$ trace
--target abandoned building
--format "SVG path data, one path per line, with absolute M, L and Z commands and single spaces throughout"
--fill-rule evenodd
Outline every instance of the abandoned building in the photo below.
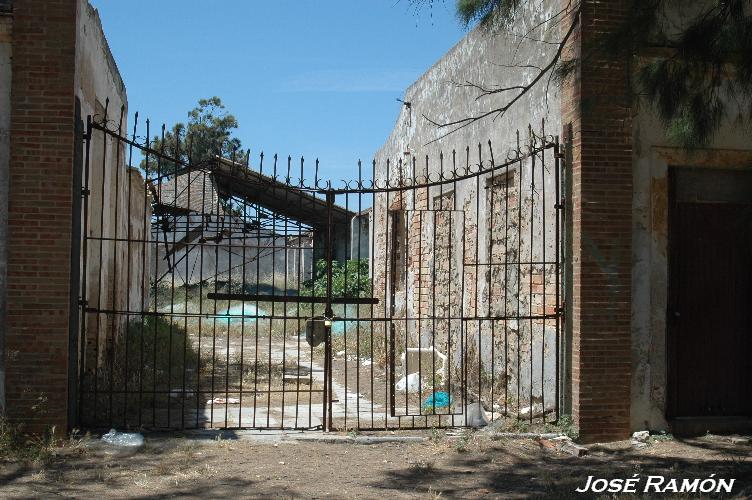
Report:
M 562 35 L 545 21 L 563 8 L 558 0 L 530 3 L 523 6 L 539 37 L 473 29 L 405 91 L 396 125 L 375 156 L 368 180 L 358 170 L 344 186 L 327 183 L 287 158 L 183 164 L 169 176 L 145 172 L 135 165 L 141 154 L 155 154 L 130 126 L 126 91 L 95 11 L 86 1 L 0 0 L 0 378 L 0 404 L 8 417 L 38 431 L 52 425 L 62 432 L 75 427 L 381 429 L 475 425 L 499 418 L 555 423 L 562 415 L 571 415 L 583 441 L 617 440 L 642 429 L 694 432 L 748 425 L 752 416 L 752 390 L 748 380 L 752 343 L 745 311 L 751 295 L 749 201 L 752 190 L 752 150 L 746 133 L 729 118 L 711 146 L 689 153 L 672 145 L 651 106 L 631 94 L 625 64 L 600 56 L 579 61 L 574 77 L 533 87 L 502 115 L 463 122 L 501 104 L 508 94 L 488 91 L 530 81 L 552 56 Z M 563 52 L 574 55 L 613 19 L 627 19 L 626 3 L 583 1 L 576 31 Z

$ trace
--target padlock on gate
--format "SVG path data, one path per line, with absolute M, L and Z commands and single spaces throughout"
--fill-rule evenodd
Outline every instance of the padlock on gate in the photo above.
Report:
M 332 323 L 324 317 L 317 317 L 306 320 L 306 342 L 312 347 L 316 347 L 325 341 L 326 337 L 326 332 L 327 322 Z

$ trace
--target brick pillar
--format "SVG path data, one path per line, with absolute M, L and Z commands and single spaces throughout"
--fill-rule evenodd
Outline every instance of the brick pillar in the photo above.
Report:
M 604 55 L 582 59 L 573 76 L 566 81 L 562 90 L 562 118 L 565 138 L 569 139 L 570 172 L 572 177 L 572 301 L 570 318 L 572 334 L 572 413 L 583 441 L 588 442 L 622 439 L 630 435 L 631 327 L 632 153 L 631 113 L 626 64 Z M 615 29 L 626 17 L 628 2 L 621 0 L 606 3 L 583 0 L 578 31 L 568 44 L 566 55 L 577 57 L 604 32 Z
M 9 187 L 6 361 L 7 416 L 12 420 L 25 423 L 31 432 L 55 425 L 58 432 L 66 430 L 68 380 L 67 376 L 70 260 L 72 213 L 72 170 L 74 150 L 74 74 L 77 2 L 73 0 L 14 0 L 13 54 L 11 98 L 11 151 Z

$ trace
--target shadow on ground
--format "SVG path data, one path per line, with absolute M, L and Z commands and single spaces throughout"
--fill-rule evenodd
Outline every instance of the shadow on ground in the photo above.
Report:
M 692 440 L 671 442 L 671 446 L 681 450 L 696 448 L 695 458 L 685 458 L 681 452 L 662 456 L 653 456 L 650 449 L 638 450 L 631 448 L 615 449 L 609 446 L 592 447 L 589 456 L 579 458 L 542 449 L 532 440 L 521 446 L 497 442 L 480 453 L 468 452 L 451 454 L 433 461 L 414 464 L 406 469 L 389 471 L 385 477 L 371 483 L 373 487 L 383 490 L 385 494 L 396 491 L 432 494 L 443 498 L 514 497 L 576 498 L 603 497 L 603 494 L 582 494 L 575 491 L 587 483 L 588 476 L 610 479 L 632 477 L 637 473 L 642 478 L 637 491 L 643 490 L 648 475 L 662 475 L 669 479 L 707 479 L 712 473 L 717 478 L 737 479 L 732 493 L 745 498 L 752 493 L 752 464 L 749 447 L 732 447 L 725 444 Z
M 592 476 L 609 479 L 641 475 L 640 492 L 648 474 L 680 479 L 736 478 L 732 496 L 745 497 L 752 495 L 752 462 L 750 445 L 731 445 L 726 438 L 658 441 L 641 450 L 625 442 L 590 447 L 590 455 L 578 458 L 542 446 L 535 440 L 493 440 L 483 433 L 467 434 L 458 438 L 443 434 L 422 442 L 395 442 L 366 445 L 294 440 L 272 435 L 250 438 L 245 434 L 209 431 L 195 434 L 149 434 L 145 447 L 131 452 L 106 446 L 95 440 L 65 446 L 45 464 L 25 464 L 0 459 L 0 498 L 67 496 L 82 498 L 324 498 L 589 498 L 597 495 L 575 493 Z M 666 499 L 673 496 L 652 494 Z M 709 495 L 685 495 L 681 498 Z

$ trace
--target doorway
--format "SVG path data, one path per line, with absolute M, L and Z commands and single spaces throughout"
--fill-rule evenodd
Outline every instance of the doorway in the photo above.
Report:
M 668 418 L 673 419 L 688 417 L 752 417 L 752 386 L 749 375 L 752 371 L 752 226 L 752 173 L 746 171 L 696 168 L 675 168 L 670 171 L 671 186 L 669 216 L 669 298 L 667 315 L 668 351 Z

